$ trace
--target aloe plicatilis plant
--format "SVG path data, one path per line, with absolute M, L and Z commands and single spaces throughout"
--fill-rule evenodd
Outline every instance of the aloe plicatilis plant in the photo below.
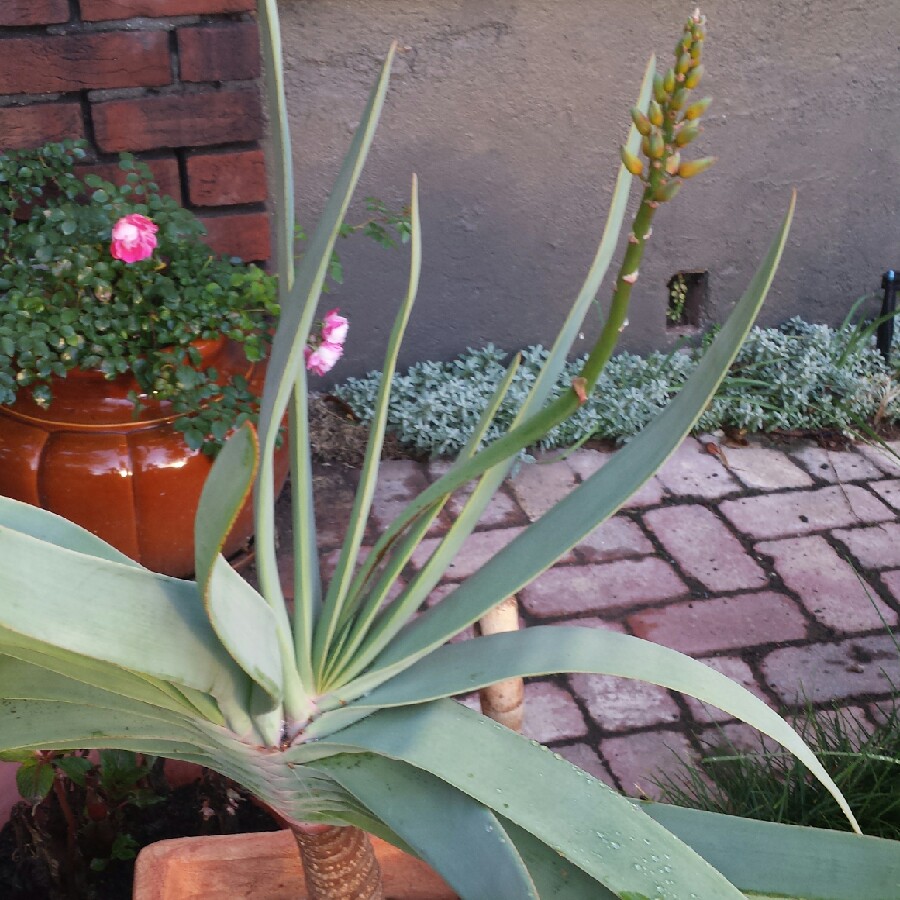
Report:
M 275 0 L 261 0 L 259 8 L 277 151 L 278 248 L 281 315 L 273 345 L 258 431 L 245 424 L 228 440 L 209 476 L 196 519 L 196 581 L 182 581 L 150 572 L 70 522 L 15 501 L 0 499 L 0 751 L 22 760 L 40 749 L 121 748 L 204 764 L 239 782 L 292 826 L 305 859 L 311 895 L 323 897 L 381 897 L 378 871 L 359 829 L 377 834 L 430 862 L 462 897 L 516 898 L 565 897 L 742 897 L 719 872 L 628 800 L 546 750 L 448 698 L 505 680 L 554 672 L 602 673 L 644 680 L 693 695 L 757 727 L 803 760 L 856 825 L 836 786 L 797 734 L 764 703 L 719 673 L 681 654 L 630 636 L 576 627 L 541 627 L 449 644 L 448 640 L 519 590 L 619 508 L 673 452 L 710 399 L 759 310 L 777 266 L 793 214 L 793 202 L 750 286 L 678 397 L 643 433 L 439 604 L 415 617 L 520 451 L 579 408 L 614 350 L 656 209 L 673 198 L 681 182 L 709 164 L 680 160 L 707 102 L 687 103 L 700 78 L 704 20 L 696 13 L 684 27 L 673 68 L 658 76 L 648 65 L 597 256 L 526 403 L 509 432 L 484 448 L 478 445 L 515 371 L 515 362 L 454 467 L 409 505 L 363 562 L 359 554 L 376 482 L 391 375 L 417 287 L 422 254 L 415 178 L 412 183 L 410 284 L 389 339 L 382 385 L 354 508 L 336 571 L 324 591 L 318 573 L 307 426 L 305 349 L 335 241 L 384 103 L 394 49 L 388 55 L 317 228 L 294 270 L 292 188 Z M 569 391 L 553 400 L 550 392 L 612 259 L 634 177 L 642 180 L 642 195 L 601 335 Z M 291 445 L 295 598 L 292 612 L 284 602 L 275 559 L 273 451 L 286 414 Z M 396 578 L 453 490 L 477 482 L 461 514 L 423 569 L 393 600 L 386 599 Z M 259 592 L 243 580 L 219 553 L 232 522 L 251 490 L 255 497 Z M 351 863 L 344 871 L 334 861 L 334 851 Z

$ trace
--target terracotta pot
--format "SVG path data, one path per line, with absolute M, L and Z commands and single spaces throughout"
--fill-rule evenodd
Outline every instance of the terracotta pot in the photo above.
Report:
M 146 847 L 137 857 L 133 900 L 197 900 L 213 897 L 226 897 L 230 900 L 302 900 L 307 897 L 298 849 L 290 831 L 267 833 L 187 838 L 164 841 Z M 382 870 L 386 898 L 397 900 L 454 900 L 457 895 L 424 863 L 373 837 L 372 841 Z
M 100 372 L 75 370 L 52 382 L 53 401 L 47 409 L 40 408 L 24 390 L 12 406 L 0 407 L 0 494 L 53 511 L 79 524 L 150 569 L 181 578 L 193 572 L 193 522 L 201 490 L 211 465 L 210 457 L 190 449 L 172 425 L 176 417 L 169 403 L 142 398 L 143 410 L 137 415 L 128 394 L 139 387 L 130 374 L 109 381 Z M 224 339 L 196 343 L 203 357 L 203 367 L 214 366 L 222 378 L 236 374 L 245 375 L 254 393 L 263 390 L 264 366 L 248 363 L 239 344 Z M 224 549 L 227 556 L 236 552 L 252 534 L 252 512 L 248 503 L 239 515 Z M 278 488 L 284 483 L 288 466 L 287 452 L 282 452 L 277 462 Z

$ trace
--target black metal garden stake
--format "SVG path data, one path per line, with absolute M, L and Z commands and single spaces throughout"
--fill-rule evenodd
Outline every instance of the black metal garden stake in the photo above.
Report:
M 877 348 L 883 357 L 886 364 L 890 365 L 890 353 L 894 330 L 894 319 L 896 307 L 897 276 L 895 270 L 889 270 L 882 276 L 882 286 L 884 293 L 880 315 L 884 319 L 878 327 L 877 332 Z

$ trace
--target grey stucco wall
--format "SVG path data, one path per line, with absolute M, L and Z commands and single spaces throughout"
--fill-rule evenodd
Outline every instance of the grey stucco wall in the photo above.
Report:
M 299 219 L 311 225 L 321 207 L 386 48 L 395 36 L 406 49 L 395 64 L 391 91 L 358 196 L 375 195 L 398 207 L 407 200 L 411 172 L 419 175 L 425 251 L 421 289 L 400 363 L 449 356 L 490 341 L 508 349 L 551 339 L 594 254 L 644 63 L 653 50 L 666 66 L 689 6 L 664 0 L 281 0 L 288 98 L 293 133 Z M 677 336 L 665 328 L 666 282 L 678 270 L 709 270 L 710 318 L 721 321 L 746 285 L 788 203 L 791 186 L 799 188 L 798 212 L 785 258 L 760 322 L 773 325 L 796 313 L 812 321 L 839 322 L 855 298 L 877 288 L 881 271 L 900 266 L 900 0 L 848 3 L 844 0 L 714 0 L 702 7 L 709 19 L 703 91 L 715 98 L 693 156 L 716 154 L 720 161 L 659 212 L 622 346 L 641 352 L 672 346 Z M 334 299 L 354 320 L 341 377 L 379 365 L 391 319 L 406 282 L 406 252 L 388 252 L 359 239 L 341 244 L 347 280 Z

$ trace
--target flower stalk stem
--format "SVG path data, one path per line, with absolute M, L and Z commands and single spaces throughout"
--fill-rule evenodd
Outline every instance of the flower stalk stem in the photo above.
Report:
M 616 280 L 608 316 L 603 329 L 581 372 L 581 376 L 586 380 L 585 391 L 590 394 L 615 349 L 621 332 L 627 325 L 627 316 L 632 290 L 637 279 L 647 240 L 650 236 L 652 221 L 658 205 L 651 199 L 655 189 L 653 174 L 643 193 L 640 205 L 633 222 L 627 249 Z

